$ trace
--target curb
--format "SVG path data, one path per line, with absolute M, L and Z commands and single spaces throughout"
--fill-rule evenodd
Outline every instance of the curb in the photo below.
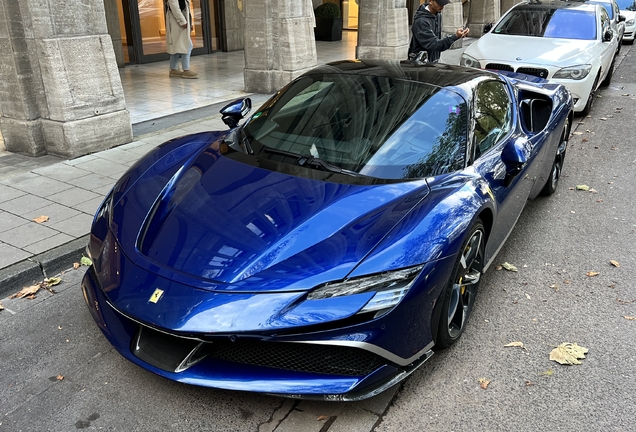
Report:
M 57 274 L 72 267 L 74 262 L 79 262 L 89 241 L 89 234 L 82 237 L 38 255 L 27 259 L 0 270 L 0 298 L 4 298 L 24 286 L 32 285 Z

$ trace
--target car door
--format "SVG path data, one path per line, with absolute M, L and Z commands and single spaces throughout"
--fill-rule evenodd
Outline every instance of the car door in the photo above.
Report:
M 495 210 L 494 222 L 486 248 L 486 262 L 494 255 L 513 227 L 524 207 L 534 183 L 534 178 L 536 150 L 529 139 L 525 143 L 528 149 L 528 162 L 521 167 L 517 175 L 512 176 L 507 173 L 507 168 L 502 159 L 502 153 L 505 146 L 517 139 L 527 139 L 517 133 L 514 97 L 510 93 L 510 89 L 504 82 L 492 80 L 483 82 L 476 89 L 473 104 L 474 115 L 472 120 L 473 136 L 472 155 L 473 167 L 483 180 L 482 189 L 486 189 L 494 200 Z
M 599 7 L 600 17 L 600 28 L 601 32 L 600 36 L 602 41 L 603 49 L 601 53 L 602 75 L 599 83 L 603 80 L 608 73 L 618 48 L 618 33 L 611 28 L 611 21 L 607 12 L 603 7 Z M 613 33 L 610 41 L 605 41 L 605 35 L 609 32 Z

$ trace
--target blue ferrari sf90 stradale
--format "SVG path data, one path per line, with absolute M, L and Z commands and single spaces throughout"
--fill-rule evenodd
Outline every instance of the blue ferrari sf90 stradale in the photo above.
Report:
M 105 336 L 126 359 L 170 380 L 204 386 L 328 400 L 357 400 L 372 396 L 404 379 L 433 354 L 433 349 L 449 347 L 462 335 L 474 304 L 481 277 L 512 230 L 527 200 L 555 192 L 563 165 L 572 117 L 572 99 L 565 87 L 525 75 L 503 74 L 456 66 L 399 62 L 344 61 L 318 67 L 290 83 L 250 116 L 250 99 L 236 100 L 221 111 L 229 130 L 194 134 L 167 141 L 139 161 L 116 184 L 95 215 L 88 250 L 93 262 L 82 283 L 89 310 Z

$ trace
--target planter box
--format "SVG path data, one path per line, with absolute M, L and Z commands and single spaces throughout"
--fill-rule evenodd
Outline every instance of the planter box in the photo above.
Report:
M 343 18 L 320 18 L 316 17 L 315 40 L 320 41 L 340 41 L 342 38 Z

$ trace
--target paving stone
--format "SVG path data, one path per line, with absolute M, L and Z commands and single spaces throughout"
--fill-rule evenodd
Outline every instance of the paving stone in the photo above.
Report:
M 0 233 L 8 230 L 25 224 L 29 222 L 29 220 L 23 217 L 12 214 L 4 211 L 0 211 Z
M 50 196 L 47 198 L 55 202 L 68 207 L 73 207 L 82 203 L 101 197 L 101 195 L 91 191 L 84 189 L 77 188 L 73 188 Z
M 67 181 L 67 183 L 74 185 L 85 190 L 93 191 L 97 188 L 102 188 L 100 187 L 106 186 L 110 189 L 114 185 L 115 181 L 109 177 L 97 174 L 90 174 L 90 175 L 80 178 Z
M 85 213 L 80 213 L 78 215 L 60 222 L 49 225 L 54 229 L 67 234 L 74 237 L 78 237 L 83 236 L 89 233 L 93 217 Z
M 34 173 L 43 176 L 55 179 L 59 181 L 65 182 L 69 183 L 69 180 L 74 180 L 79 179 L 92 173 L 91 172 L 64 163 L 61 163 L 41 168 L 31 171 Z
M 8 244 L 0 242 L 0 268 L 4 268 L 28 258 L 31 254 L 23 250 Z
M 79 204 L 73 207 L 82 212 L 91 216 L 92 217 L 96 212 L 100 205 L 104 199 L 106 194 L 110 189 L 107 189 L 107 192 L 103 195 L 88 201 Z
M 26 192 L 23 191 L 9 186 L 0 184 L 0 203 L 3 202 L 8 201 L 17 197 L 24 195 Z
M 24 250 L 34 255 L 40 254 L 50 250 L 74 240 L 74 237 L 71 236 L 64 233 L 58 233 L 58 234 L 40 241 L 24 247 Z
M 0 233 L 0 241 L 1 241 L 17 248 L 23 248 L 28 245 L 35 243 L 53 236 L 60 232 L 32 221 L 28 223 Z
M 72 185 L 50 178 L 38 175 L 36 177 L 20 181 L 12 182 L 11 186 L 31 194 L 46 198 L 49 195 L 61 192 L 61 191 L 66 190 L 72 187 Z
M 55 223 L 74 217 L 81 213 L 81 212 L 72 208 L 56 203 L 52 203 L 51 205 L 32 211 L 29 215 L 25 216 L 30 220 L 32 220 L 40 216 L 48 216 L 49 220 L 45 222 L 41 222 L 43 226 L 49 226 L 54 223 Z
M 127 167 L 117 163 L 96 157 L 94 159 L 75 165 L 79 168 L 94 172 L 103 176 L 111 177 L 113 175 L 121 175 L 125 170 L 126 172 Z
M 27 217 L 34 210 L 42 208 L 52 204 L 52 201 L 33 195 L 27 194 L 6 202 L 0 203 L 0 209 L 17 215 Z
M 117 163 L 120 163 L 128 165 L 135 162 L 139 159 L 139 155 L 122 149 L 118 147 L 110 150 L 99 152 L 98 157 Z

